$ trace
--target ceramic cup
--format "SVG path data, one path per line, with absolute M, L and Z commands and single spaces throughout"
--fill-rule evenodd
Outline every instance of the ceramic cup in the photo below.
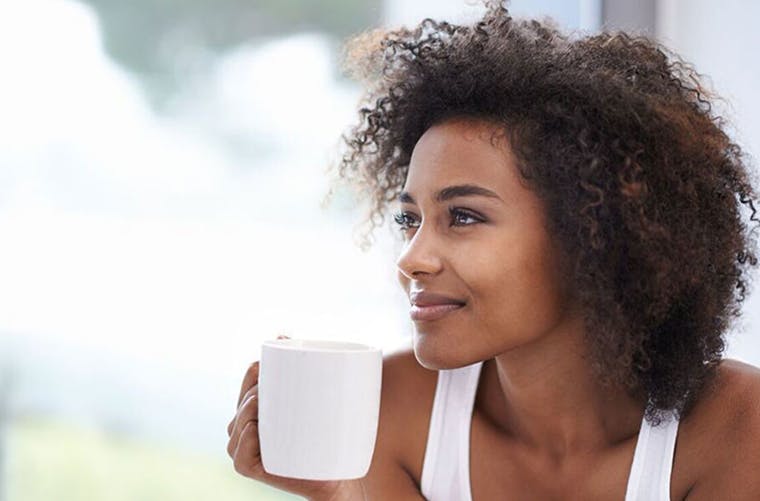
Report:
M 374 450 L 379 416 L 382 368 L 382 353 L 380 349 L 356 343 L 315 340 L 280 339 L 265 341 L 262 346 L 259 375 L 259 392 L 258 423 L 261 457 L 264 470 L 271 474 L 294 478 L 318 480 L 334 480 L 360 478 L 367 474 Z

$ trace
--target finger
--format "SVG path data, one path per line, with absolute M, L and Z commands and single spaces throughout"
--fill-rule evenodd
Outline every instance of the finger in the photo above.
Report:
M 235 424 L 237 421 L 237 413 L 228 424 L 227 429 L 228 437 L 231 437 Z
M 239 407 L 241 403 L 246 392 L 254 385 L 258 382 L 260 363 L 259 361 L 254 361 L 249 367 L 243 379 L 238 400 L 237 407 Z
M 235 424 L 238 420 L 240 409 L 244 402 L 253 394 L 258 391 L 258 384 L 254 384 L 243 396 L 240 400 L 240 403 L 236 411 L 236 414 L 229 423 L 227 428 L 228 436 L 231 436 L 233 428 Z
M 241 402 L 240 406 L 236 412 L 236 415 L 232 419 L 228 425 L 227 429 L 228 435 L 231 439 L 234 433 L 235 425 L 239 422 L 243 423 L 240 418 L 241 413 L 242 409 L 247 401 L 249 400 L 252 395 L 257 394 L 258 390 L 258 385 L 254 385 L 244 396 Z
M 230 437 L 229 446 L 231 450 L 234 450 L 239 440 L 242 430 L 246 424 L 251 421 L 258 425 L 258 397 L 256 393 L 245 399 L 238 413 L 237 418 Z
M 258 424 L 252 420 L 246 421 L 239 421 L 240 425 L 240 429 L 236 428 L 234 429 L 232 434 L 229 439 L 226 448 L 227 453 L 233 460 L 236 448 L 237 449 L 242 431 L 248 423 Z
M 243 396 L 240 401 L 240 403 L 237 410 L 236 411 L 236 415 L 239 415 L 240 411 L 241 408 L 246 401 L 247 400 L 253 395 L 258 393 L 258 389 L 259 387 L 258 383 L 256 383 L 250 388 L 248 390 Z
M 227 426 L 227 430 L 228 436 L 231 436 L 235 425 L 238 420 L 240 408 L 245 401 L 249 398 L 252 393 L 253 388 L 257 388 L 257 385 L 253 385 L 255 386 L 249 390 L 242 398 L 240 406 L 236 409 L 236 413 L 230 421 Z
M 245 398 L 237 414 L 236 422 L 234 426 L 230 437 L 233 442 L 238 438 L 241 431 L 246 422 L 252 420 L 258 423 L 258 394 L 257 393 L 249 395 Z
M 233 462 L 236 471 L 242 475 L 253 477 L 260 475 L 262 471 L 258 433 L 258 427 L 253 421 L 248 421 L 241 431 L 240 438 L 236 448 L 233 453 Z
M 250 365 L 242 382 L 239 396 L 238 401 L 238 407 L 239 407 L 244 397 L 245 392 L 247 392 L 252 386 L 258 382 L 258 380 L 260 369 L 260 361 L 256 361 Z M 286 335 L 278 335 L 276 339 L 291 339 Z

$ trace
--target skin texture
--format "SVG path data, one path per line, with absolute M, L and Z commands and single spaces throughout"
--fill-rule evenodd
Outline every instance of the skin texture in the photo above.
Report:
M 474 501 L 509 498 L 567 501 L 622 500 L 631 466 L 641 416 L 632 413 L 628 420 L 631 435 L 616 442 L 602 443 L 582 453 L 570 453 L 558 463 L 542 452 L 528 446 L 495 422 L 501 407 L 500 388 L 493 358 L 483 364 L 472 417 L 470 436 L 470 466 L 471 488 Z M 716 371 L 716 384 L 703 394 L 691 414 L 681 421 L 675 448 L 670 490 L 672 500 L 705 501 L 720 499 L 756 501 L 760 492 L 760 479 L 756 474 L 760 465 L 760 369 L 732 359 L 723 359 Z M 369 473 L 362 481 L 366 500 L 421 500 L 420 485 L 429 422 L 438 373 L 424 368 L 418 361 L 413 344 L 386 354 L 384 362 L 380 424 L 377 443 Z
M 454 368 L 494 358 L 501 391 L 492 395 L 499 404 L 493 419 L 516 439 L 558 464 L 568 455 L 613 442 L 631 433 L 630 424 L 639 425 L 645 403 L 631 398 L 620 388 L 603 388 L 597 383 L 586 359 L 583 318 L 563 280 L 557 253 L 545 226 L 543 205 L 533 192 L 521 184 L 508 145 L 492 146 L 489 140 L 492 131 L 489 125 L 470 120 L 452 120 L 429 128 L 414 148 L 405 189 L 417 202 L 401 204 L 405 247 L 397 262 L 399 282 L 408 295 L 411 289 L 424 289 L 467 301 L 465 306 L 437 320 L 415 322 L 414 351 L 421 365 L 433 370 Z M 440 203 L 434 200 L 434 194 L 444 187 L 458 184 L 475 184 L 495 192 L 500 199 L 477 196 L 463 197 Z M 452 218 L 449 207 L 457 207 L 467 211 Z

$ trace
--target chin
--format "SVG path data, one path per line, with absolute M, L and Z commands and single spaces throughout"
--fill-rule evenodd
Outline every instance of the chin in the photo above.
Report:
M 476 362 L 469 359 L 466 352 L 462 351 L 462 343 L 456 340 L 450 343 L 440 342 L 439 340 L 451 341 L 452 337 L 442 333 L 428 334 L 415 331 L 413 346 L 415 357 L 420 365 L 429 370 L 448 370 L 466 366 Z

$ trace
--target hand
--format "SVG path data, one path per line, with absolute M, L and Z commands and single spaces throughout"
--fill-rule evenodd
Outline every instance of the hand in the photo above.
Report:
M 292 493 L 314 500 L 324 501 L 363 500 L 363 495 L 360 480 L 350 480 L 322 481 L 297 479 L 269 474 L 264 469 L 261 461 L 258 431 L 258 394 L 259 360 L 250 365 L 243 379 L 240 392 L 236 414 L 229 424 L 227 429 L 229 440 L 226 451 L 233 460 L 235 470 L 242 475 Z M 287 339 L 287 336 L 278 336 L 277 339 Z

